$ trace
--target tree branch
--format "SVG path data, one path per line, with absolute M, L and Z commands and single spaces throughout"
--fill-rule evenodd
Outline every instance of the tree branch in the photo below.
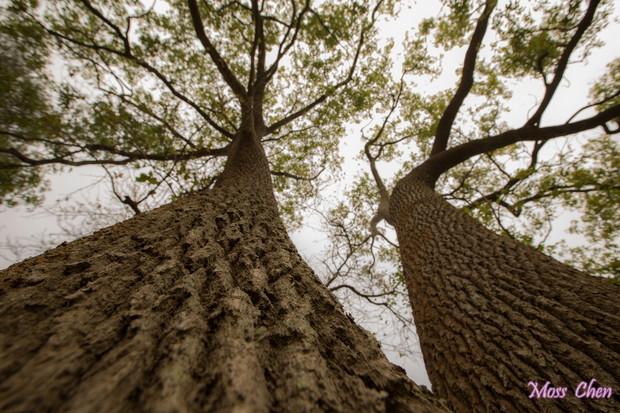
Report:
M 332 86 L 327 88 L 330 92 L 324 93 L 312 102 L 301 109 L 282 119 L 276 122 L 267 128 L 267 134 L 272 133 L 287 124 L 298 118 L 326 100 L 331 95 L 337 90 L 349 83 L 352 79 L 357 65 L 362 48 L 365 43 L 365 38 L 366 32 L 376 23 L 376 15 L 383 1 L 384 0 L 379 0 L 371 14 L 371 21 L 369 24 L 363 25 L 360 34 L 360 38 L 357 45 L 353 61 L 346 77 L 341 81 Z
M 495 202 L 499 200 L 501 196 L 506 194 L 516 185 L 529 177 L 534 173 L 538 160 L 538 154 L 546 142 L 536 141 L 532 151 L 530 163 L 526 169 L 527 173 L 521 173 L 516 176 L 510 177 L 503 187 L 493 192 L 478 198 L 470 203 L 466 208 L 471 209 L 485 202 Z M 495 165 L 499 168 L 499 165 Z
M 216 66 L 225 81 L 234 93 L 241 101 L 245 101 L 247 99 L 248 95 L 245 89 L 232 72 L 217 50 L 215 48 L 206 34 L 197 4 L 195 0 L 188 0 L 188 4 L 192 20 L 192 23 L 198 38 Z
M 430 155 L 432 156 L 446 149 L 447 148 L 451 130 L 456 116 L 464 101 L 473 86 L 476 61 L 479 50 L 487 29 L 489 20 L 493 10 L 497 4 L 497 0 L 487 0 L 485 7 L 477 23 L 469 45 L 465 55 L 461 80 L 458 88 L 439 121 Z
M 523 206 L 531 202 L 547 198 L 551 196 L 556 196 L 560 194 L 579 193 L 585 194 L 599 191 L 610 190 L 620 190 L 620 186 L 616 185 L 609 185 L 596 183 L 591 186 L 586 188 L 568 185 L 557 185 L 551 186 L 543 191 L 539 191 L 535 194 L 525 198 L 518 200 L 512 205 L 512 209 L 508 209 L 516 216 L 519 216 L 523 208 Z
M 314 101 L 303 108 L 295 112 L 276 122 L 267 128 L 267 134 L 271 134 L 287 124 L 302 116 L 321 103 L 326 100 L 328 96 L 327 94 L 323 94 L 318 98 Z
M 176 89 L 170 80 L 154 67 L 127 51 L 123 52 L 104 46 L 86 43 L 67 36 L 46 27 L 35 19 L 35 22 L 44 30 L 48 33 L 57 38 L 76 45 L 97 51 L 104 51 L 129 60 L 142 67 L 159 79 L 173 95 L 190 106 L 216 130 L 228 138 L 233 138 L 234 134 L 225 129 L 212 119 L 200 106 Z
M 127 34 L 129 31 L 129 22 L 128 27 L 124 34 L 122 30 L 108 19 L 87 0 L 81 0 L 81 1 L 91 13 L 95 15 L 99 19 L 104 22 L 107 26 L 111 28 L 122 41 L 125 48 L 125 52 L 129 54 L 131 53 L 131 48 Z
M 575 33 L 570 40 L 562 53 L 555 70 L 553 79 L 547 86 L 541 103 L 532 117 L 527 121 L 526 126 L 535 126 L 540 124 L 541 117 L 547 108 L 559 85 L 563 77 L 569 62 L 570 57 L 576 47 L 590 25 L 592 24 L 594 16 L 600 0 L 591 0 L 584 16 L 579 24 Z
M 278 51 L 276 59 L 266 71 L 264 77 L 266 83 L 270 80 L 276 72 L 280 62 L 296 41 L 301 28 L 301 24 L 304 16 L 310 9 L 309 1 L 307 0 L 303 8 L 296 17 L 297 6 L 295 0 L 291 0 L 292 8 L 291 24 L 287 25 L 287 30 L 282 39 L 278 47 Z M 294 31 L 291 39 L 285 47 L 286 40 L 291 32 L 294 25 Z
M 12 148 L 0 148 L 0 153 L 5 153 L 13 156 L 24 164 L 0 164 L 0 169 L 9 169 L 20 168 L 26 166 L 38 166 L 50 164 L 60 164 L 73 166 L 94 165 L 110 164 L 119 165 L 124 165 L 133 161 L 133 159 L 111 160 L 94 160 L 74 161 L 70 159 L 66 159 L 67 156 L 73 155 L 77 152 L 58 157 L 46 159 L 33 159 Z
M 375 298 L 384 296 L 388 295 L 392 295 L 396 293 L 396 291 L 394 290 L 388 291 L 383 293 L 373 294 L 369 294 L 363 293 L 358 290 L 354 287 L 347 284 L 341 284 L 339 285 L 334 287 L 330 287 L 329 290 L 333 292 L 343 288 L 349 289 L 357 295 L 364 298 Z
M 264 19 L 260 12 L 258 4 L 258 0 L 252 0 L 252 14 L 255 26 L 255 42 L 257 42 L 258 52 L 257 73 L 257 77 L 259 80 L 263 76 L 265 71 L 266 49 L 266 43 L 264 33 Z
M 380 149 L 377 155 L 373 156 L 370 151 L 371 146 L 377 145 L 377 141 L 382 137 L 388 122 L 394 111 L 395 111 L 399 104 L 403 89 L 403 79 L 401 76 L 401 80 L 397 94 L 393 97 L 389 112 L 384 119 L 379 129 L 373 138 L 368 141 L 364 146 L 364 152 L 370 164 L 371 171 L 379 192 L 381 200 L 389 200 L 389 194 L 385 185 L 376 167 L 376 161 L 380 155 L 384 145 L 379 144 Z
M 571 123 L 541 128 L 532 125 L 528 125 L 493 136 L 470 141 L 436 154 L 428 159 L 416 169 L 424 172 L 430 180 L 434 183 L 441 174 L 471 157 L 502 148 L 521 141 L 544 141 L 581 132 L 602 126 L 606 123 L 620 116 L 620 104 L 599 113 L 592 117 Z
M 382 136 L 391 116 L 398 106 L 403 90 L 403 77 L 401 77 L 399 87 L 397 94 L 393 97 L 390 109 L 374 137 L 364 144 L 364 152 L 369 162 L 372 175 L 378 189 L 380 201 L 376 215 L 370 220 L 371 235 L 374 236 L 380 234 L 377 226 L 382 220 L 386 220 L 388 223 L 392 224 L 389 213 L 389 194 L 376 166 L 376 162 L 385 146 L 393 143 L 384 143 L 376 144 Z M 374 157 L 371 153 L 370 148 L 375 145 L 379 146 L 379 150 Z
M 566 122 L 568 123 L 580 113 L 584 110 L 588 109 L 589 108 L 601 105 L 609 101 L 618 96 L 620 96 L 620 90 L 617 91 L 611 95 L 591 104 L 585 106 L 576 111 Z
M 113 146 L 98 144 L 89 144 L 84 146 L 85 148 L 90 150 L 103 151 L 114 154 L 127 157 L 136 160 L 174 161 L 185 160 L 210 156 L 225 156 L 228 154 L 229 146 L 212 149 L 203 148 L 188 152 L 164 154 L 152 154 L 130 151 L 120 150 Z
M 321 173 L 325 171 L 325 166 L 323 166 L 321 170 L 313 176 L 311 177 L 304 177 L 292 174 L 288 172 L 271 170 L 271 175 L 277 176 L 281 176 L 297 180 L 304 181 L 312 181 L 319 177 Z
M 21 161 L 24 165 L 12 165 L 11 168 L 16 168 L 26 166 L 39 166 L 49 164 L 60 164 L 73 166 L 94 165 L 103 165 L 107 164 L 118 165 L 123 165 L 140 160 L 171 161 L 187 160 L 197 158 L 208 156 L 225 156 L 228 151 L 228 147 L 213 149 L 201 149 L 185 153 L 157 154 L 150 154 L 120 150 L 112 146 L 97 144 L 89 144 L 81 147 L 81 149 L 62 156 L 44 159 L 33 159 L 13 148 L 0 148 L 0 152 L 11 155 Z M 75 160 L 67 158 L 85 150 L 98 151 L 102 151 L 125 157 L 124 159 L 94 160 Z

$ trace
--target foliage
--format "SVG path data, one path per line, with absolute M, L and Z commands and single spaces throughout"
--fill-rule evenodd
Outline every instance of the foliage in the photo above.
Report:
M 11 1 L 2 26 L 21 28 L 20 39 L 31 43 L 42 37 L 53 52 L 54 66 L 36 92 L 47 96 L 46 105 L 59 116 L 53 137 L 38 131 L 27 131 L 20 137 L 13 136 L 5 143 L 6 149 L 24 156 L 10 158 L 22 174 L 33 173 L 28 185 L 34 189 L 43 164 L 66 165 L 105 165 L 116 170 L 141 169 L 137 182 L 151 190 L 168 191 L 171 198 L 211 185 L 222 168 L 227 146 L 241 125 L 244 111 L 251 99 L 260 131 L 276 178 L 276 187 L 285 212 L 295 221 L 295 205 L 302 204 L 315 195 L 319 185 L 310 182 L 326 169 L 333 170 L 338 164 L 337 145 L 345 124 L 362 109 L 372 105 L 372 96 L 381 86 L 382 74 L 389 63 L 385 53 L 377 53 L 374 24 L 379 14 L 392 12 L 390 2 L 322 2 L 316 5 L 306 1 L 238 2 L 202 2 L 160 1 L 150 4 L 134 0 L 91 3 L 86 1 L 33 2 Z M 29 69 L 44 75 L 45 61 Z M 16 184 L 5 190 L 9 192 L 17 190 Z M 196 14 L 202 26 L 196 26 Z
M 16 160 L 10 151 L 12 148 L 23 151 L 26 146 L 41 143 L 36 141 L 20 142 L 15 145 L 10 145 L 16 136 L 39 136 L 47 138 L 51 129 L 57 125 L 58 116 L 52 109 L 44 85 L 48 79 L 42 72 L 46 62 L 47 52 L 42 41 L 42 32 L 35 27 L 17 27 L 6 24 L 0 32 L 0 40 L 3 46 L 0 52 L 0 94 L 2 98 L 0 102 L 0 167 L 0 204 L 15 205 L 20 202 L 35 204 L 40 201 L 40 192 L 42 185 L 42 177 L 38 170 L 31 168 L 27 169 L 17 168 Z

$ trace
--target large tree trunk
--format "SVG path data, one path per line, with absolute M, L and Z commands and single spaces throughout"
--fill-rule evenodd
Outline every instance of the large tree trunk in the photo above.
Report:
M 618 411 L 618 400 L 577 398 L 574 392 L 580 382 L 596 379 L 596 385 L 612 387 L 616 392 L 620 386 L 620 289 L 609 283 L 573 269 L 529 247 L 492 233 L 474 219 L 445 202 L 413 172 L 396 186 L 390 200 L 391 212 L 398 236 L 413 313 L 427 369 L 435 392 L 446 398 L 456 411 L 542 412 Z M 567 387 L 565 397 L 558 399 L 529 398 L 534 388 L 529 382 L 537 382 L 540 391 L 548 380 L 553 387 Z
M 444 411 L 444 405 L 427 390 L 409 381 L 403 370 L 387 362 L 374 338 L 354 323 L 297 253 L 279 218 L 264 153 L 254 137 L 238 137 L 224 173 L 215 188 L 165 206 L 13 266 L 0 273 L 0 412 L 151 412 L 384 411 Z

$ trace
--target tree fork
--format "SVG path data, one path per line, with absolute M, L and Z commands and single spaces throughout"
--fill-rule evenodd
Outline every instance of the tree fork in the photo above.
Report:
M 0 410 L 4 412 L 39 411 L 120 412 L 208 412 L 399 411 L 431 412 L 448 410 L 444 402 L 409 380 L 404 371 L 388 362 L 375 339 L 355 324 L 303 260 L 289 238 L 278 215 L 264 155 L 255 138 L 238 138 L 233 142 L 231 158 L 215 188 L 169 204 L 17 264 L 0 273 Z

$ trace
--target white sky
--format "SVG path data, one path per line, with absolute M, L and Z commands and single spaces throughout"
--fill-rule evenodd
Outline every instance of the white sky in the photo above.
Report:
M 593 82 L 605 73 L 605 65 L 615 57 L 620 56 L 620 44 L 617 40 L 620 36 L 620 27 L 617 22 L 613 22 L 600 34 L 605 43 L 604 47 L 593 52 L 585 63 L 570 68 L 567 73 L 568 81 L 564 81 L 544 119 L 545 123 L 562 123 L 588 99 L 589 90 Z M 0 208 L 0 246 L 7 239 L 23 242 L 42 233 L 53 234 L 60 231 L 55 217 L 37 212 L 30 212 L 27 208 L 19 207 L 11 209 Z M 51 191 L 47 193 L 45 205 L 52 209 L 56 201 L 63 199 L 77 190 L 88 185 L 97 177 L 101 177 L 103 173 L 98 167 L 84 167 L 51 177 Z M 423 18 L 435 15 L 440 10 L 437 2 L 419 1 L 409 9 L 405 8 L 399 20 L 384 26 L 383 31 L 386 36 L 394 36 L 398 45 L 404 36 L 404 30 L 414 26 Z M 512 111 L 507 118 L 517 124 L 523 123 L 528 110 L 532 108 L 540 95 L 540 81 L 521 82 L 515 92 L 511 105 Z M 310 257 L 319 253 L 323 248 L 325 241 L 322 234 L 306 227 L 291 236 L 304 257 Z M 443 75 L 429 87 L 429 92 L 454 85 L 457 79 L 455 69 L 461 64 L 463 57 L 463 50 L 456 50 L 446 54 Z M 344 169 L 350 178 L 359 168 L 369 168 L 366 164 L 361 163 L 353 158 L 362 149 L 362 144 L 357 135 L 346 139 L 342 146 L 346 158 Z M 393 353 L 387 353 L 391 360 L 405 368 L 416 383 L 430 386 L 420 358 L 405 358 Z M 0 249 L 0 268 L 5 268 L 16 260 L 7 250 Z M 556 240 L 567 237 L 563 229 L 553 233 Z M 101 195 L 110 185 L 106 183 L 103 187 L 96 189 L 105 201 L 107 195 Z M 95 196 L 92 190 L 81 195 L 85 201 Z M 366 324 L 367 328 L 373 329 L 371 324 Z M 618 18 L 619 14 L 617 9 L 614 14 Z

